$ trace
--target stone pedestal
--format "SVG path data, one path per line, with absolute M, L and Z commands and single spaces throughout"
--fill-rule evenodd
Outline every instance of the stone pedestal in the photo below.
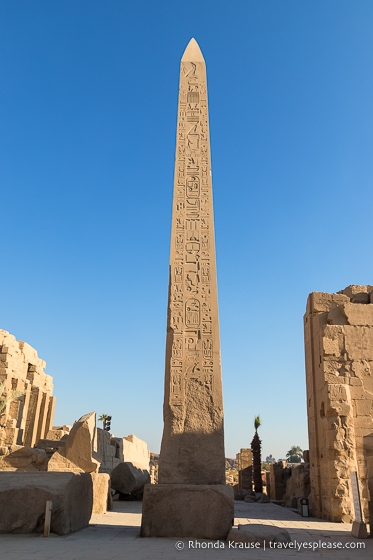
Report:
M 363 539 L 368 538 L 367 528 L 365 523 L 363 522 L 354 521 L 352 525 L 352 529 L 351 533 L 354 537 Z
M 141 537 L 184 537 L 214 539 L 225 539 L 230 531 L 233 524 L 234 514 L 234 498 L 233 487 L 226 485 L 197 485 L 175 484 L 145 485 L 143 501 L 141 532 Z

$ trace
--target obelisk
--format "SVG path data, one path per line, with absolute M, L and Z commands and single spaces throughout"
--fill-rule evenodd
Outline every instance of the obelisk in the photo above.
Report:
M 225 485 L 225 466 L 222 387 L 213 209 L 206 71 L 205 61 L 196 40 L 191 39 L 182 57 L 180 71 L 170 258 L 165 377 L 164 428 L 160 456 L 158 486 L 145 486 L 141 535 L 146 536 L 183 536 L 207 538 L 224 538 L 229 531 L 233 515 L 233 492 L 231 487 Z M 168 512 L 169 523 L 162 511 Z

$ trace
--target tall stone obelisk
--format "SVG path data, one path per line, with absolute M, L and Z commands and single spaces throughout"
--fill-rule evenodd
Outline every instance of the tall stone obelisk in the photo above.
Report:
M 164 429 L 160 456 L 158 486 L 145 486 L 141 535 L 146 536 L 183 536 L 213 538 L 224 538 L 229 531 L 233 515 L 233 490 L 225 484 L 225 466 L 222 389 L 215 250 L 206 72 L 205 62 L 197 42 L 192 38 L 181 59 L 178 110 L 171 240 L 166 353 L 164 416 Z M 163 511 L 167 511 L 168 523 Z

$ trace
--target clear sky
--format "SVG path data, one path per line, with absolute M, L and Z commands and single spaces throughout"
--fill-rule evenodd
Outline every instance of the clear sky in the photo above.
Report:
M 279 0 L 99 1 L 0 1 L 1 84 L 0 89 L 1 327 L 35 347 L 54 379 L 57 400 L 55 424 L 70 423 L 89 411 L 112 414 L 112 430 L 118 437 L 132 433 L 147 441 L 151 451 L 158 452 L 161 440 L 168 271 L 179 61 L 192 35 L 199 42 L 207 64 L 209 95 L 227 457 L 251 444 L 254 416 L 261 413 L 263 454 L 282 458 L 293 444 L 308 448 L 302 318 L 310 291 L 338 291 L 350 284 L 372 284 L 373 76 L 373 4 L 370 0 L 300 1 Z

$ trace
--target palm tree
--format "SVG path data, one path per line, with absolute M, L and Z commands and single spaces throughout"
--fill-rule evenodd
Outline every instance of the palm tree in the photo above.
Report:
M 261 424 L 260 415 L 254 418 L 254 423 L 255 433 L 253 439 L 251 443 L 251 447 L 253 458 L 253 473 L 254 489 L 256 493 L 262 493 L 262 489 L 261 464 L 261 441 L 258 435 L 257 431 Z
M 8 391 L 6 395 L 2 396 L 4 392 L 6 383 L 6 381 L 4 381 L 0 383 L 0 414 L 2 414 L 6 407 L 8 403 L 25 395 L 25 391 L 12 390 Z
M 286 457 L 287 461 L 293 463 L 300 463 L 303 457 L 303 450 L 298 446 L 292 446 L 290 450 L 287 452 Z
M 102 421 L 103 423 L 103 430 L 105 430 L 106 424 L 106 422 L 108 418 L 108 414 L 102 414 L 98 420 L 98 421 Z

